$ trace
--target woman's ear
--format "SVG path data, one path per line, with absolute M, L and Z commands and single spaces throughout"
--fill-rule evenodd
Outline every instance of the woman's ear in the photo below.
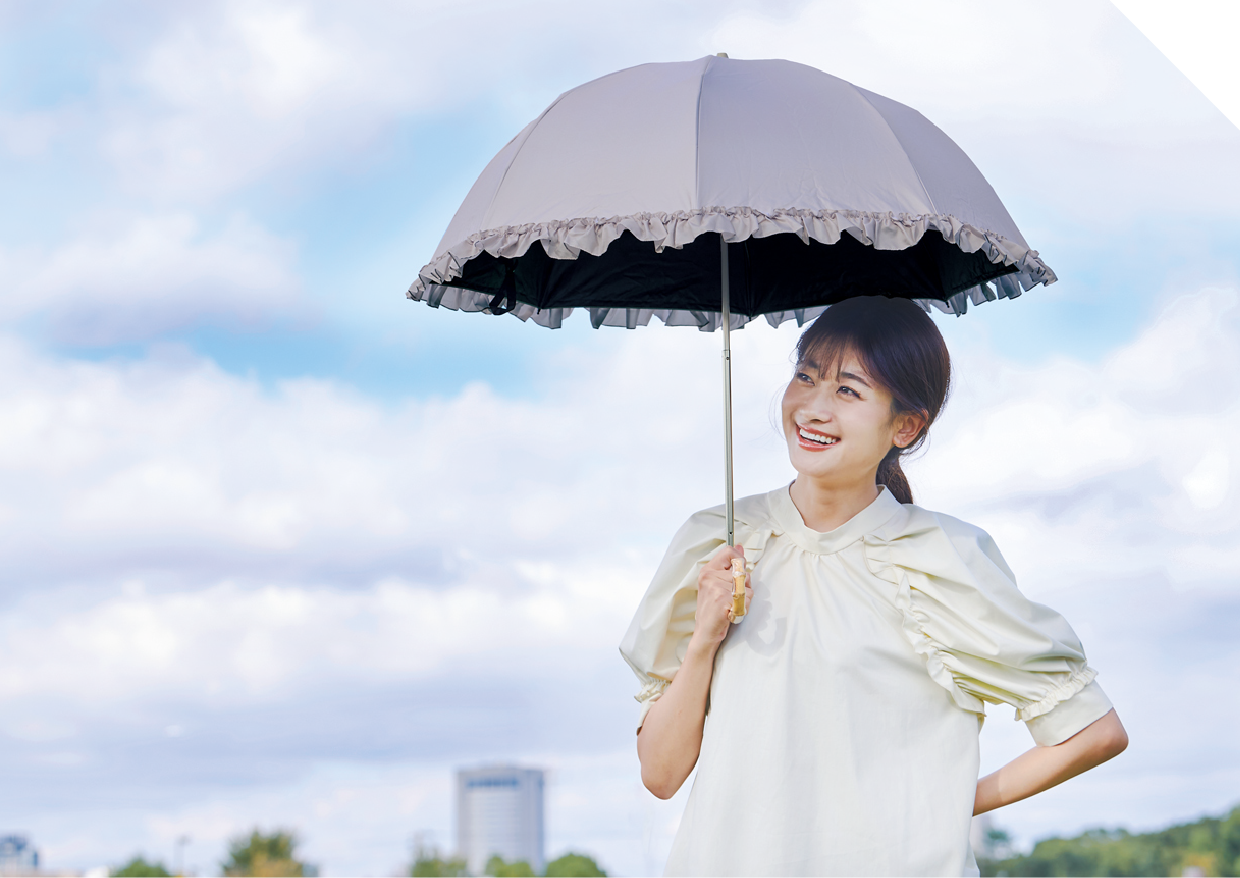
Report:
M 914 442 L 925 428 L 928 419 L 923 415 L 915 413 L 904 413 L 896 417 L 893 425 L 895 430 L 892 440 L 893 444 L 901 449 L 906 448 Z

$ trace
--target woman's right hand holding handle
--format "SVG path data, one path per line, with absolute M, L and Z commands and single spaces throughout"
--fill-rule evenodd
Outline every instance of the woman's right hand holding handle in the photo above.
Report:
M 703 644 L 716 645 L 725 638 L 732 623 L 734 581 L 732 560 L 737 559 L 744 564 L 744 548 L 740 546 L 731 547 L 724 545 L 701 570 L 699 574 L 696 612 L 693 638 Z M 745 573 L 745 602 L 746 612 L 752 596 L 749 574 Z

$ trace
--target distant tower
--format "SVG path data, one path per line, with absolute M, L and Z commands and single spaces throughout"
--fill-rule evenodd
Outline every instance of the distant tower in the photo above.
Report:
M 458 769 L 456 786 L 457 832 L 457 852 L 466 859 L 469 873 L 480 876 L 490 856 L 498 854 L 507 861 L 526 860 L 538 875 L 544 870 L 544 771 L 508 765 L 492 765 L 473 769 Z
M 38 871 L 39 859 L 37 851 L 31 846 L 28 837 L 20 835 L 10 835 L 0 837 L 0 876 L 9 876 L 32 875 Z

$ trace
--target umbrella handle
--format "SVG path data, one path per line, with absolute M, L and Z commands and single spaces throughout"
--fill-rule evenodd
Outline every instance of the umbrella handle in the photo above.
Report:
M 732 620 L 734 624 L 744 617 L 746 613 L 745 601 L 746 573 L 743 559 L 733 558 L 731 562 L 733 581 L 733 595 Z

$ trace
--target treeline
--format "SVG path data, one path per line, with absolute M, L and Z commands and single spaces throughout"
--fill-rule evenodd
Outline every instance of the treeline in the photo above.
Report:
M 415 878 L 462 878 L 469 875 L 464 857 L 445 857 L 435 850 L 419 847 L 409 874 Z M 542 875 L 548 878 L 606 878 L 607 873 L 589 856 L 571 852 L 547 863 Z M 526 860 L 506 861 L 499 855 L 493 855 L 485 866 L 483 874 L 495 878 L 536 878 L 537 874 Z
M 319 873 L 317 867 L 303 862 L 298 858 L 297 849 L 299 842 L 297 834 L 289 830 L 279 830 L 264 834 L 256 828 L 249 834 L 236 836 L 230 840 L 228 859 L 219 865 L 222 874 L 231 878 L 311 878 Z M 142 855 L 135 855 L 128 863 L 111 868 L 108 873 L 115 878 L 170 878 L 173 874 L 163 862 L 153 860 L 148 862 Z
M 318 867 L 301 861 L 297 852 L 299 841 L 296 833 L 286 829 L 263 834 L 256 828 L 249 834 L 236 836 L 230 841 L 228 859 L 219 865 L 223 875 L 232 878 L 311 878 L 318 875 Z M 407 873 L 415 878 L 456 878 L 469 875 L 464 858 L 441 855 L 437 850 L 419 845 Z M 605 878 L 606 874 L 590 856 L 570 852 L 548 863 L 541 875 L 550 878 Z M 172 874 L 163 862 L 147 861 L 142 855 L 135 855 L 129 862 L 112 868 L 109 873 L 116 878 L 171 878 Z M 497 878 L 531 878 L 536 874 L 528 862 L 521 860 L 508 862 L 498 855 L 491 857 L 483 874 Z
M 1051 837 L 1038 842 L 1029 854 L 1001 859 L 978 859 L 982 876 L 1189 876 L 1240 876 L 1240 806 L 1224 816 L 1204 818 L 1192 823 L 1174 826 L 1155 832 L 1135 834 L 1122 830 L 1094 829 L 1072 838 Z

